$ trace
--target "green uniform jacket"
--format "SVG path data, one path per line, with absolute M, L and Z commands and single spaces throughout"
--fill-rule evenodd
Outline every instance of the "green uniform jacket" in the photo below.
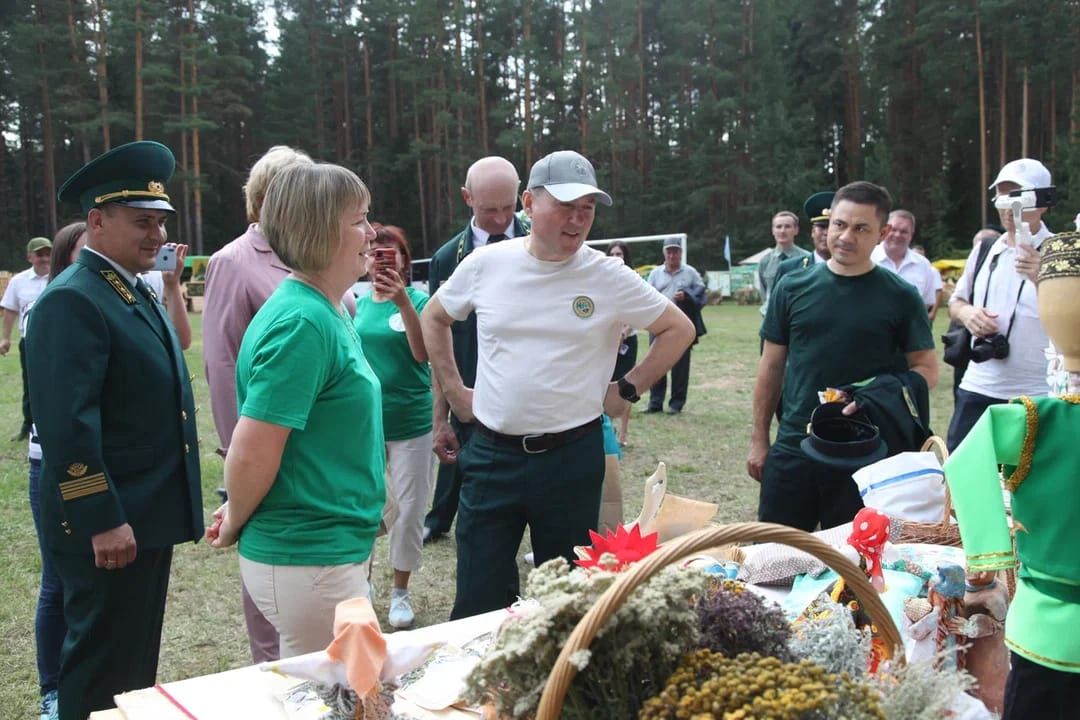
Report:
M 439 248 L 430 259 L 429 270 L 429 295 L 434 296 L 440 285 L 448 279 L 461 261 L 474 249 L 470 222 L 464 229 Z M 458 370 L 466 387 L 474 388 L 477 364 L 477 334 L 475 313 L 470 313 L 466 319 L 452 323 L 453 350 Z M 529 233 L 528 226 L 515 214 L 514 221 L 514 237 L 521 237 Z
M 103 258 L 84 248 L 76 261 L 47 286 L 32 310 L 27 343 L 31 403 L 43 452 L 41 483 L 42 532 L 45 544 L 55 552 L 90 553 L 92 536 L 129 522 L 139 548 L 161 548 L 201 537 L 204 530 L 196 423 L 191 380 L 177 337 L 160 304 L 150 301 L 130 285 Z

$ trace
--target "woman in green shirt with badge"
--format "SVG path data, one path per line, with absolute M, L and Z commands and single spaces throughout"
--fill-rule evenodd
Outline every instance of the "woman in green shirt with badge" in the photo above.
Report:
M 408 592 L 410 574 L 420 568 L 424 514 L 432 489 L 434 465 L 432 454 L 432 401 L 430 371 L 421 331 L 419 315 L 429 299 L 427 294 L 409 286 L 411 258 L 408 242 L 401 228 L 375 224 L 376 235 L 367 266 L 374 290 L 358 299 L 355 325 L 372 368 L 382 384 L 383 421 L 387 460 L 386 483 L 398 507 L 398 517 L 390 529 L 390 562 L 395 572 L 388 619 L 393 628 L 410 627 L 415 619 Z
M 221 548 L 239 542 L 240 572 L 254 603 L 279 632 L 281 658 L 325 649 L 333 638 L 334 609 L 340 601 L 368 595 L 367 567 L 385 499 L 381 388 L 340 299 L 365 269 L 373 231 L 366 217 L 371 195 L 357 176 L 345 168 L 328 164 L 298 164 L 281 169 L 268 186 L 259 224 L 272 249 L 292 270 L 248 325 L 235 363 L 239 418 L 226 456 L 224 478 L 229 499 L 205 533 L 212 546 Z

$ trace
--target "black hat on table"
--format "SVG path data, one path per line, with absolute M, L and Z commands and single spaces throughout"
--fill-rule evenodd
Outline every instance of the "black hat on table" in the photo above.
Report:
M 58 192 L 58 200 L 78 203 L 84 213 L 111 202 L 137 208 L 176 212 L 164 187 L 175 171 L 175 159 L 169 147 L 153 141 L 137 141 L 114 148 L 86 164 L 67 179 Z
M 884 458 L 887 454 L 887 449 L 878 429 L 869 419 L 865 411 L 858 411 L 851 415 L 842 415 L 846 402 L 831 402 L 819 405 L 813 410 L 807 431 L 809 435 L 801 441 L 800 446 L 804 453 L 811 459 L 834 468 L 855 471 Z
M 828 223 L 829 219 L 829 212 L 835 193 L 831 191 L 823 191 L 814 194 L 807 198 L 804 204 L 804 212 L 810 220 L 811 224 L 824 223 Z

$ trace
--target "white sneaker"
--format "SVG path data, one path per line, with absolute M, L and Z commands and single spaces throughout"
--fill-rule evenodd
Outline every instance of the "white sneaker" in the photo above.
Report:
M 523 559 L 526 564 L 535 567 L 535 557 L 534 552 L 530 551 L 524 555 Z
M 58 699 L 57 690 L 52 690 L 42 697 L 40 705 L 40 720 L 59 720 L 58 703 Z
M 409 596 L 407 592 L 401 595 L 391 597 L 388 617 L 390 625 L 396 629 L 402 629 L 410 627 L 415 622 L 415 615 L 410 603 Z

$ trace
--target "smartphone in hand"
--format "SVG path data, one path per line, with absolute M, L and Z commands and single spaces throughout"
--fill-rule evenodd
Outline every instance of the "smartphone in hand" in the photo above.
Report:
M 397 250 L 390 247 L 379 247 L 374 249 L 375 267 L 376 271 L 395 270 Z
M 152 269 L 162 271 L 174 271 L 176 263 L 176 246 L 171 244 L 163 244 L 159 250 L 156 256 L 154 265 Z

